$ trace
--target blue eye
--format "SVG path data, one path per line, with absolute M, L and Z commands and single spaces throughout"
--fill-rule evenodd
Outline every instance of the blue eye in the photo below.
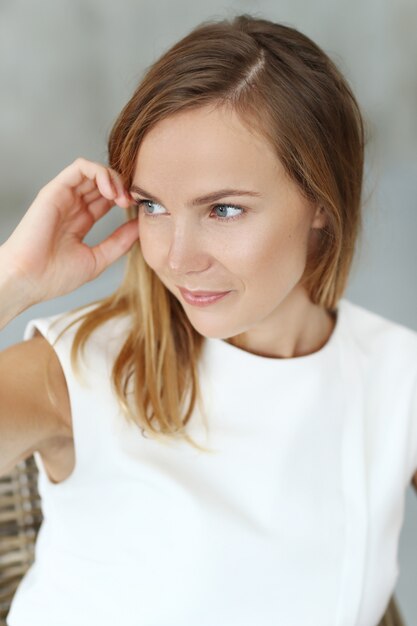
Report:
M 246 209 L 235 205 L 229 204 L 216 204 L 211 207 L 212 210 L 220 210 L 224 212 L 225 208 L 240 211 L 239 215 L 234 215 L 230 217 L 219 216 L 213 218 L 220 221 L 231 221 L 240 218 L 245 212 L 246 214 Z M 143 199 L 139 200 L 135 200 L 135 204 L 139 207 L 148 205 L 149 209 L 149 205 L 158 205 L 154 201 L 147 199 Z M 144 214 L 148 217 L 156 217 L 162 213 L 151 213 L 145 212 Z
M 135 203 L 138 207 L 145 206 L 145 204 L 157 204 L 150 200 L 145 199 L 143 200 L 139 200 L 135 201 Z M 150 217 L 154 217 L 156 215 L 151 213 L 150 213 L 146 213 L 144 214 Z
M 212 206 L 213 210 L 224 210 L 225 207 L 240 211 L 241 212 L 239 215 L 235 215 L 231 217 L 225 218 L 221 218 L 217 217 L 214 219 L 219 219 L 223 221 L 229 221 L 235 219 L 237 219 L 246 212 L 243 208 L 234 205 L 228 204 L 219 204 Z

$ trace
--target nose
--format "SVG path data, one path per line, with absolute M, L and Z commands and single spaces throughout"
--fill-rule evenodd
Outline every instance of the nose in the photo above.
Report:
M 207 254 L 205 245 L 202 237 L 198 235 L 198 228 L 194 228 L 190 223 L 183 223 L 176 226 L 171 235 L 167 263 L 170 270 L 175 274 L 183 276 L 188 272 L 196 271 L 200 272 L 207 268 L 209 264 L 209 255 Z

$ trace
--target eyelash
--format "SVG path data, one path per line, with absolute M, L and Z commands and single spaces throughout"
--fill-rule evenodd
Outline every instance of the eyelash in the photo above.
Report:
M 248 211 L 242 207 L 233 204 L 227 203 L 219 204 L 212 205 L 211 210 L 213 210 L 219 207 L 230 207 L 234 209 L 237 209 L 241 211 L 241 215 L 236 215 L 228 218 L 216 217 L 214 219 L 225 222 L 229 222 L 233 220 L 239 219 Z M 145 203 L 156 203 L 149 199 L 141 199 L 139 200 L 134 200 L 135 205 L 139 207 Z M 159 216 L 159 214 L 154 215 L 146 213 L 144 214 L 148 217 L 154 218 Z

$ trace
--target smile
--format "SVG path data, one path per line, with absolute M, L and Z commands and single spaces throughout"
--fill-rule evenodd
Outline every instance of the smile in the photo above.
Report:
M 185 301 L 189 304 L 196 306 L 206 306 L 217 302 L 222 299 L 232 291 L 228 291 L 219 293 L 213 292 L 197 292 L 197 293 L 205 295 L 196 295 L 196 291 L 195 293 L 182 288 L 179 289 Z

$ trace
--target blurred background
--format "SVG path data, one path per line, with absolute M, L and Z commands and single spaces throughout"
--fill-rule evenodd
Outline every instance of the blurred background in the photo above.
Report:
M 145 69 L 169 47 L 203 20 L 230 17 L 238 13 L 249 13 L 293 26 L 315 40 L 338 65 L 349 81 L 360 104 L 367 124 L 368 139 L 364 204 L 364 232 L 345 298 L 417 331 L 417 295 L 416 280 L 417 258 L 417 0 L 236 0 L 207 0 L 203 3 L 186 0 L 145 2 L 140 0 L 0 0 L 0 144 L 1 158 L 0 181 L 0 245 L 8 238 L 41 187 L 78 156 L 107 163 L 106 140 L 118 113 L 130 97 Z M 51 315 L 94 300 L 112 292 L 121 278 L 125 262 L 121 259 L 94 281 L 66 296 L 32 307 L 10 323 L 0 334 L 0 350 L 21 340 L 28 319 Z M 408 626 L 417 625 L 417 596 L 413 582 L 417 576 L 417 495 L 410 486 L 407 491 L 405 519 L 399 549 L 400 574 L 395 592 L 398 603 Z M 90 231 L 85 241 L 90 244 L 98 243 L 125 220 L 124 210 L 116 207 Z

